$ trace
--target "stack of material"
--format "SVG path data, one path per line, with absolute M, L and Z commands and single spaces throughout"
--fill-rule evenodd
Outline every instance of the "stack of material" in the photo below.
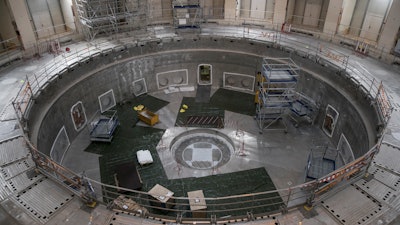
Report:
M 128 212 L 134 213 L 138 213 L 142 215 L 146 215 L 148 212 L 149 211 L 145 208 L 141 206 L 131 199 L 126 197 L 122 195 L 120 195 L 120 196 L 115 199 L 114 198 L 113 204 L 114 202 L 114 208 L 117 209 Z

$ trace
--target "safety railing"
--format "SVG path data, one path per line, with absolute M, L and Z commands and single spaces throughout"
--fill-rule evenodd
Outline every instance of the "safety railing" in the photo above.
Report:
M 373 156 L 378 151 L 378 144 L 361 157 L 337 170 L 319 179 L 306 183 L 285 189 L 259 193 L 251 193 L 235 196 L 223 196 L 215 198 L 206 198 L 207 204 L 206 217 L 199 218 L 207 221 L 220 220 L 226 221 L 237 220 L 234 218 L 247 218 L 285 212 L 288 208 L 305 203 L 312 204 L 327 191 L 333 188 L 340 182 L 351 178 L 356 174 L 366 170 Z M 392 109 L 391 104 L 382 84 L 373 77 L 360 71 L 360 67 L 349 60 L 349 56 L 336 50 L 333 46 L 311 40 L 307 42 L 298 40 L 278 31 L 268 31 L 260 28 L 255 29 L 247 27 L 233 27 L 230 32 L 207 29 L 201 30 L 209 32 L 200 35 L 224 36 L 248 39 L 289 48 L 304 53 L 317 59 L 322 58 L 332 63 L 342 71 L 346 71 L 351 77 L 356 77 L 352 80 L 358 83 L 371 97 L 372 101 L 376 102 L 379 110 L 387 122 Z M 112 205 L 113 199 L 121 194 L 119 190 L 126 191 L 123 195 L 130 198 L 140 205 L 150 210 L 148 215 L 155 215 L 162 220 L 182 221 L 188 214 L 188 198 L 180 197 L 173 197 L 175 206 L 171 209 L 158 207 L 150 203 L 153 201 L 147 192 L 136 191 L 101 183 L 79 175 L 59 165 L 41 153 L 31 145 L 32 155 L 38 167 L 45 173 L 74 191 L 79 192 L 85 200 L 94 200 L 92 196 L 97 196 L 96 200 Z M 116 42 L 105 39 L 100 39 L 91 44 L 76 45 L 75 50 L 64 51 L 42 66 L 40 70 L 28 76 L 18 93 L 13 102 L 14 107 L 21 122 L 27 119 L 30 104 L 52 79 L 61 75 L 68 70 L 92 57 L 126 47 Z M 88 183 L 93 183 L 98 187 L 93 194 L 92 189 L 87 187 Z M 166 211 L 161 217 L 160 210 Z M 81 179 L 88 181 L 84 183 Z

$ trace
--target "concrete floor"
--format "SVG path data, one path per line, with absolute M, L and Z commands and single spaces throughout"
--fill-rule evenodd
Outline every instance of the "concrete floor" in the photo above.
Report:
M 265 166 L 272 178 L 277 188 L 283 188 L 303 182 L 304 167 L 307 153 L 316 134 L 318 141 L 324 141 L 324 135 L 316 129 L 305 127 L 295 128 L 291 126 L 287 135 L 277 132 L 258 134 L 258 130 L 251 118 L 245 116 L 226 112 L 227 132 L 232 132 L 238 128 L 245 131 L 245 137 L 251 140 L 245 150 L 249 156 L 235 158 L 237 165 L 253 164 Z M 3 69 L 0 74 L 0 109 L 2 109 L 0 128 L 0 140 L 14 136 L 21 132 L 9 106 L 9 101 L 18 91 L 22 80 L 33 71 L 52 59 L 53 55 L 45 55 L 40 58 L 17 62 Z M 400 88 L 399 68 L 385 64 L 370 58 L 351 55 L 350 62 L 358 65 L 378 80 L 382 80 L 392 100 L 395 104 L 395 110 L 383 140 L 400 147 L 400 114 L 398 110 L 400 99 Z M 90 144 L 84 136 L 88 134 L 83 134 L 73 142 L 71 147 L 64 159 L 63 164 L 79 173 L 83 171 L 91 178 L 99 180 L 98 155 L 82 151 Z M 113 215 L 101 205 L 89 213 L 79 209 L 82 205 L 77 199 L 62 211 L 54 216 L 48 224 L 106 224 Z M 318 206 L 314 208 L 318 215 L 307 219 L 298 209 L 277 218 L 281 224 L 297 224 L 301 221 L 305 224 L 339 224 L 324 210 Z M 162 93 L 153 93 L 154 96 L 170 101 L 169 105 L 158 112 L 163 122 L 159 126 L 166 129 L 172 125 L 180 103 L 179 99 L 186 95 L 190 96 L 195 93 L 181 93 L 166 95 Z M 150 222 L 137 218 L 132 220 L 131 224 L 160 224 L 156 222 Z M 307 37 L 293 35 L 291 36 L 304 41 L 313 40 Z M 265 224 L 269 221 L 253 221 L 245 224 Z M 0 219 L 8 217 L 7 212 L 0 211 L 0 215 L 6 215 Z M 256 145 L 263 146 L 263 151 L 257 150 Z M 3 224 L 18 224 L 15 220 Z M 241 121 L 238 125 L 231 121 Z M 340 49 L 346 53 L 349 49 Z M 356 201 L 356 199 L 349 199 L 349 201 Z M 283 139 L 285 146 L 281 145 Z M 1 224 L 5 220 L 0 220 Z M 268 163 L 259 163 L 263 161 Z M 290 155 L 295 157 L 287 157 Z
M 277 189 L 281 189 L 300 184 L 304 182 L 304 169 L 306 165 L 309 152 L 314 145 L 322 145 L 329 144 L 329 140 L 318 127 L 303 122 L 298 128 L 293 127 L 293 123 L 290 119 L 286 119 L 288 127 L 288 134 L 281 131 L 265 131 L 260 135 L 258 126 L 253 117 L 227 111 L 225 113 L 225 128 L 219 131 L 230 137 L 233 142 L 236 151 L 232 156 L 230 161 L 225 165 L 219 168 L 216 173 L 227 173 L 262 167 L 265 167 L 272 179 Z M 98 160 L 98 155 L 83 150 L 90 144 L 88 132 L 84 130 L 77 140 L 73 141 L 61 164 L 77 173 L 85 172 L 88 177 L 96 180 L 100 180 L 100 172 Z M 193 97 L 196 92 L 172 93 L 167 95 L 163 92 L 151 93 L 154 96 L 171 103 L 155 113 L 159 114 L 160 122 L 153 127 L 167 130 L 162 139 L 162 144 L 168 147 L 173 137 L 174 137 L 187 129 L 174 126 L 176 117 L 179 112 L 181 102 L 183 97 Z M 178 173 L 176 169 L 176 163 L 171 155 L 170 151 L 159 151 L 159 155 L 164 164 L 165 171 L 169 179 L 175 179 L 187 177 L 196 177 L 212 175 L 216 172 L 212 170 L 196 170 L 184 168 Z M 244 143 L 244 152 L 247 156 L 239 156 L 239 150 Z M 236 136 L 237 128 L 245 134 L 240 137 Z M 139 122 L 137 126 L 147 126 L 143 123 Z

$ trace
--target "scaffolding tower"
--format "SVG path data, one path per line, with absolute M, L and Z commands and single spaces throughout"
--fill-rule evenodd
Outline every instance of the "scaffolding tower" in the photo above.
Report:
M 88 40 L 93 40 L 98 35 L 108 35 L 126 31 L 139 28 L 148 25 L 143 21 L 146 21 L 147 1 L 133 0 L 75 0 L 80 22 L 82 24 L 83 32 Z
M 256 119 L 261 133 L 265 130 L 283 130 L 287 133 L 287 127 L 285 117 L 289 112 L 294 101 L 295 97 L 295 90 L 297 83 L 300 69 L 291 58 L 263 58 L 262 72 L 258 74 L 257 81 L 258 85 L 258 89 L 256 93 Z M 278 122 L 281 122 L 279 126 Z
M 199 0 L 173 0 L 172 2 L 173 14 L 173 23 L 175 28 L 199 28 L 202 21 L 202 11 L 200 5 Z

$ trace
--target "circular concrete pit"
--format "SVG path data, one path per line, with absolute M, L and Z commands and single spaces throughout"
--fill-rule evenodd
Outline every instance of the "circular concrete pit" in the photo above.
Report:
M 187 167 L 195 169 L 211 169 L 219 167 L 226 164 L 230 159 L 234 148 L 230 140 L 226 139 L 229 138 L 217 131 L 212 132 L 204 130 L 193 130 L 184 132 L 173 140 L 171 146 L 171 150 L 173 153 L 175 161 L 180 164 Z

